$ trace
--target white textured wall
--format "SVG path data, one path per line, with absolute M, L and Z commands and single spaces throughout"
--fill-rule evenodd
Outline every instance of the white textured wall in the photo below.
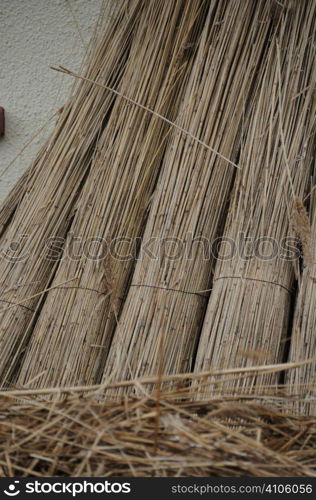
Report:
M 48 128 L 36 138 L 14 162 L 4 174 L 3 172 L 25 145 L 47 121 L 52 114 L 64 103 L 72 84 L 72 78 L 49 69 L 50 65 L 62 65 L 70 69 L 78 70 L 84 55 L 85 48 L 92 34 L 100 9 L 102 0 L 0 0 L 0 105 L 6 109 L 6 136 L 0 139 L 0 202 L 2 202 L 9 190 L 31 162 L 48 133 Z M 81 38 L 78 31 L 78 24 L 80 26 Z M 110 10 L 112 0 L 108 0 Z

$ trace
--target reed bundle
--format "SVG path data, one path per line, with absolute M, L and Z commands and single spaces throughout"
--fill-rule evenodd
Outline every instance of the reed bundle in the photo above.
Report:
M 21 200 L 27 189 L 26 187 L 28 183 L 33 171 L 33 163 L 19 179 L 10 192 L 1 206 L 0 213 L 0 238 L 2 238 L 6 231 Z
M 212 290 L 198 348 L 195 366 L 196 371 L 219 367 L 252 366 L 259 362 L 268 364 L 280 362 L 283 358 L 285 341 L 289 332 L 291 303 L 295 278 L 293 260 L 293 241 L 286 242 L 285 238 L 294 236 L 292 225 L 292 215 L 298 200 L 302 200 L 311 175 L 314 140 L 313 129 L 315 114 L 315 99 L 313 85 L 316 76 L 315 51 L 313 44 L 316 7 L 314 2 L 298 2 L 293 10 L 285 11 L 281 24 L 279 38 L 272 43 L 269 59 L 242 148 L 240 163 L 241 169 L 237 175 L 220 253 L 216 266 Z M 223 390 L 235 390 L 239 385 L 246 390 L 257 384 L 276 383 L 275 375 L 270 374 L 250 380 L 235 381 L 225 386 Z M 238 248 L 233 259 L 224 259 L 230 241 Z
M 69 392 L 64 402 L 43 402 L 37 400 L 30 394 L 16 401 L 17 395 L 10 392 L 0 394 L 1 413 L 0 436 L 0 476 L 44 477 L 61 476 L 121 476 L 125 477 L 196 476 L 222 476 L 315 477 L 316 419 L 283 414 L 274 403 L 267 401 L 264 406 L 252 399 L 234 398 L 226 399 L 221 397 L 210 400 L 193 401 L 190 393 L 166 393 L 161 396 L 158 408 L 156 398 L 149 396 L 144 385 L 144 391 L 139 398 L 126 398 L 122 401 L 97 404 L 92 396 L 77 397 Z
M 130 55 L 121 84 L 121 94 L 128 98 L 118 98 L 114 105 L 106 127 L 98 142 L 90 172 L 76 206 L 76 213 L 69 229 L 66 248 L 71 248 L 76 237 L 80 236 L 83 243 L 97 238 L 101 241 L 99 258 L 94 259 L 83 253 L 81 257 L 76 259 L 67 256 L 61 260 L 27 346 L 17 381 L 19 385 L 43 386 L 60 384 L 91 383 L 97 381 L 103 368 L 107 350 L 134 263 L 134 258 L 123 261 L 108 254 L 104 243 L 111 243 L 121 237 L 129 238 L 133 241 L 142 235 L 144 222 L 159 172 L 161 160 L 170 127 L 165 121 L 131 102 L 137 102 L 172 120 L 183 97 L 183 88 L 190 72 L 188 67 L 193 60 L 191 46 L 199 35 L 205 2 L 188 3 L 182 0 L 171 2 L 153 0 L 139 3 L 142 7 L 139 25 L 133 36 Z M 123 245 L 119 252 L 127 252 Z
M 310 220 L 308 218 L 303 205 L 301 203 L 301 215 L 295 228 L 300 236 L 301 241 L 305 241 L 303 249 L 304 254 L 303 257 L 304 267 L 299 285 L 298 295 L 296 300 L 292 330 L 291 335 L 291 343 L 289 357 L 290 362 L 316 358 L 315 330 L 316 320 L 316 201 L 314 191 L 310 205 Z M 296 369 L 291 372 L 287 372 L 285 376 L 285 382 L 288 386 L 290 395 L 300 393 L 302 396 L 300 400 L 294 402 L 294 408 L 298 413 L 316 416 L 316 384 L 315 373 L 316 363 L 314 362 Z
M 162 170 L 154 195 L 137 264 L 112 342 L 104 373 L 104 382 L 110 377 L 133 378 L 146 374 L 184 372 L 190 369 L 209 293 L 212 257 L 206 256 L 203 240 L 210 242 L 216 237 L 236 170 L 223 156 L 236 163 L 246 107 L 251 107 L 252 91 L 256 81 L 258 66 L 265 57 L 265 46 L 268 36 L 277 24 L 272 2 L 259 2 L 232 0 L 211 3 L 199 45 L 194 65 L 185 91 L 183 103 L 176 122 L 216 150 L 220 155 L 201 147 L 189 137 L 175 131 L 164 155 Z M 142 251 L 149 243 L 150 254 Z
M 50 284 L 57 264 L 47 258 L 47 242 L 49 238 L 64 238 L 73 216 L 75 204 L 91 164 L 92 151 L 113 106 L 115 96 L 101 87 L 97 87 L 89 81 L 85 80 L 76 85 L 72 96 L 64 108 L 52 135 L 36 160 L 35 165 L 22 179 L 26 183 L 19 197 L 16 187 L 3 209 L 4 218 L 9 222 L 1 241 L 2 247 L 2 258 L 0 264 L 1 315 L 0 336 L 0 371 L 2 383 L 6 383 L 7 378 L 15 366 L 27 342 L 43 298 L 43 292 Z M 100 44 L 92 44 L 92 54 L 87 63 L 86 75 L 90 80 L 99 79 L 103 84 L 119 86 L 133 35 L 140 18 L 140 3 L 132 0 L 129 4 L 129 16 L 123 7 Z M 16 208 L 11 219 L 7 217 L 9 205 Z
M 314 356 L 316 201 L 311 197 L 309 222 L 304 199 L 310 179 L 314 177 L 315 111 L 315 2 L 232 0 L 130 0 L 124 3 L 106 33 L 92 43 L 83 73 L 59 68 L 77 79 L 69 101 L 60 112 L 55 130 L 0 209 L 1 260 L 0 265 L 0 371 L 3 405 L 0 433 L 0 465 L 7 474 L 105 474 L 108 466 L 114 474 L 312 475 L 311 447 L 315 442 L 315 420 L 281 415 L 279 410 L 313 412 L 315 363 L 305 363 L 306 358 Z M 296 234 L 304 253 L 302 262 L 293 261 L 297 250 Z M 39 400 L 69 395 L 63 405 Z M 96 403 L 102 397 L 117 399 L 124 393 L 124 401 Z M 283 374 L 288 354 L 293 372 Z M 18 434 L 16 443 L 11 442 L 12 425 Z M 217 248 L 213 245 L 219 235 L 225 237 Z M 74 394 L 92 392 L 80 401 Z M 286 444 L 292 432 L 296 437 Z
M 61 68 L 76 80 L 69 100 L 60 112 L 54 132 L 0 208 L 0 385 L 0 476 L 25 476 L 315 476 L 316 418 L 315 392 L 316 256 L 315 131 L 316 102 L 314 85 L 316 78 L 315 39 L 316 5 L 314 1 L 194 0 L 126 0 L 105 33 L 106 19 L 102 18 L 80 74 Z M 300 246 L 304 255 L 297 259 Z

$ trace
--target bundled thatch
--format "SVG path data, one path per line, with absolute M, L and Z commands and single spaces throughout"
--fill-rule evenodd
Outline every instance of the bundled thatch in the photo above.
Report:
M 13 217 L 15 212 L 27 189 L 28 182 L 32 175 L 35 164 L 32 164 L 20 178 L 6 198 L 4 202 L 1 206 L 0 213 L 0 238 L 3 237 Z M 40 157 L 42 153 L 38 155 Z
M 104 382 L 108 377 L 129 378 L 157 372 L 170 373 L 190 369 L 195 347 L 208 298 L 213 258 L 209 252 L 212 241 L 216 236 L 221 221 L 236 169 L 225 157 L 235 163 L 240 146 L 240 139 L 251 105 L 259 64 L 264 66 L 265 57 L 269 44 L 268 37 L 275 33 L 280 11 L 275 11 L 273 2 L 233 1 L 212 2 L 200 41 L 195 61 L 176 122 L 214 148 L 220 155 L 201 147 L 190 138 L 175 132 L 165 153 L 162 169 L 154 196 L 137 265 L 112 343 L 104 374 Z M 208 249 L 203 243 L 206 238 L 209 243 Z M 144 252 L 147 247 L 151 253 Z
M 257 476 L 281 477 L 292 476 L 315 476 L 316 419 L 282 414 L 275 403 L 261 404 L 251 399 L 221 397 L 210 400 L 192 402 L 191 394 L 184 391 L 161 395 L 159 401 L 147 393 L 146 386 L 139 381 L 138 387 L 142 387 L 141 396 L 137 398 L 124 398 L 121 402 L 97 404 L 92 395 L 80 399 L 69 391 L 67 399 L 61 403 L 37 401 L 34 395 L 23 396 L 17 393 L 0 393 L 0 476 L 31 476 L 35 477 L 64 476 L 178 476 Z M 282 397 L 277 399 L 282 405 Z
M 315 113 L 315 98 L 313 84 L 316 76 L 315 47 L 313 43 L 316 9 L 316 3 L 303 1 L 295 4 L 295 9 L 285 11 L 281 21 L 279 38 L 272 43 L 269 59 L 252 115 L 250 125 L 245 136 L 240 161 L 241 170 L 237 175 L 224 234 L 224 240 L 218 257 L 211 295 L 198 348 L 195 371 L 240 366 L 250 366 L 256 363 L 274 363 L 282 360 L 290 322 L 290 306 L 295 293 L 293 289 L 296 263 L 293 251 L 293 210 L 297 211 L 298 201 L 302 199 L 311 176 L 312 158 L 314 147 L 313 129 Z M 278 382 L 273 376 L 269 375 L 264 379 L 236 381 L 231 386 Z M 234 258 L 224 258 L 232 250 Z M 292 237 L 292 241 L 285 241 L 286 237 Z
M 295 213 L 300 214 L 295 227 L 301 241 L 303 249 L 303 263 L 304 267 L 298 293 L 294 314 L 293 325 L 291 335 L 291 344 L 289 358 L 290 362 L 300 361 L 306 359 L 314 359 L 314 362 L 300 367 L 286 374 L 285 380 L 289 387 L 291 393 L 295 393 L 299 392 L 304 396 L 304 400 L 295 402 L 295 409 L 301 413 L 316 415 L 316 401 L 315 397 L 316 381 L 316 338 L 315 334 L 316 316 L 316 200 L 315 193 L 313 191 L 310 204 L 310 212 L 311 216 L 309 221 L 305 207 L 301 203 Z
M 43 297 L 43 291 L 48 287 L 55 272 L 56 263 L 47 257 L 47 242 L 49 238 L 64 238 L 66 234 L 73 216 L 75 204 L 90 167 L 94 146 L 105 125 L 116 96 L 103 89 L 86 80 L 77 84 L 70 100 L 63 110 L 54 131 L 32 167 L 23 179 L 25 183 L 17 206 L 1 240 L 2 254 L 0 265 L 1 320 L 0 329 L 0 344 L 1 348 L 0 365 L 1 382 L 6 383 L 8 376 L 16 364 L 29 337 Z M 86 75 L 90 80 L 98 79 L 106 85 L 119 86 L 133 35 L 140 18 L 141 10 L 138 1 L 130 1 L 128 15 L 123 7 L 100 44 L 92 44 L 92 54 L 87 63 Z M 10 200 L 16 205 L 16 188 Z M 3 210 L 7 210 L 7 202 Z
M 38 386 L 95 382 L 103 366 L 106 352 L 135 259 L 124 261 L 108 257 L 106 245 L 121 237 L 134 239 L 141 236 L 144 220 L 155 185 L 166 140 L 170 126 L 154 114 L 144 110 L 144 105 L 172 121 L 180 103 L 193 59 L 191 44 L 195 45 L 201 30 L 200 24 L 204 17 L 205 2 L 199 1 L 191 4 L 183 0 L 168 2 L 155 0 L 144 2 L 137 2 L 141 11 L 138 28 L 134 30 L 130 53 L 122 79 L 120 92 L 125 98 L 117 98 L 110 115 L 105 129 L 97 144 L 89 175 L 76 205 L 76 211 L 65 246 L 68 251 L 78 237 L 82 238 L 83 250 L 86 242 L 99 240 L 99 258 L 92 258 L 83 252 L 80 258 L 72 258 L 67 254 L 59 265 L 25 351 L 17 383 Z M 100 88 L 103 96 L 103 80 L 97 77 L 94 88 Z
M 0 209 L 0 384 L 6 388 L 0 392 L 0 476 L 315 476 L 316 417 L 297 415 L 297 411 L 315 415 L 316 387 L 315 381 L 316 267 L 316 198 L 313 184 L 315 129 L 315 2 L 232 0 L 126 0 L 108 29 L 91 45 L 84 71 L 61 70 L 77 78 L 70 99 L 61 111 L 55 130 Z M 302 248 L 303 258 L 293 261 L 293 251 Z M 218 235 L 226 237 L 219 248 L 212 244 Z M 271 249 L 271 243 L 277 253 L 264 258 Z
M 314 364 L 304 360 L 316 354 L 313 333 L 315 325 L 315 196 L 311 197 L 309 221 L 303 199 L 313 173 L 315 98 L 313 85 L 316 75 L 314 33 L 316 2 L 232 0 L 128 0 L 98 44 L 93 44 L 83 73 L 60 69 L 77 79 L 70 99 L 61 112 L 54 132 L 2 206 L 0 213 L 1 260 L 0 265 L 0 378 L 7 391 L 0 394 L 3 403 L 0 418 L 0 466 L 4 475 L 106 475 L 267 475 L 314 475 L 315 419 L 292 416 L 293 407 L 310 413 L 315 400 Z M 302 278 L 299 264 L 292 261 L 287 237 L 298 236 L 304 253 Z M 261 254 L 277 246 L 277 254 L 267 258 L 249 254 L 244 244 L 250 239 L 260 245 Z M 112 257 L 108 246 L 123 238 L 117 251 L 128 258 Z M 289 336 L 292 374 L 284 374 L 287 352 Z M 300 286 L 292 326 L 291 319 L 297 278 Z M 218 255 L 212 243 L 222 233 L 225 238 Z M 238 253 L 223 258 L 227 249 Z M 56 244 L 47 252 L 50 237 Z M 77 399 L 82 392 L 90 395 Z

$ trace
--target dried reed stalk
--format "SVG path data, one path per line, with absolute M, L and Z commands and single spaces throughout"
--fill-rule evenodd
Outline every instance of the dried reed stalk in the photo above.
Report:
M 234 242 L 234 258 L 217 260 L 213 287 L 198 348 L 195 366 L 196 371 L 219 367 L 252 366 L 257 362 L 271 364 L 282 360 L 285 340 L 289 323 L 294 272 L 293 267 L 293 241 L 285 243 L 283 238 L 294 236 L 290 219 L 293 205 L 303 196 L 310 174 L 313 145 L 312 128 L 315 115 L 315 104 L 313 84 L 316 76 L 314 33 L 316 6 L 313 2 L 302 1 L 284 13 L 278 40 L 273 40 L 270 56 L 264 75 L 249 129 L 246 135 L 240 162 L 242 169 L 238 173 L 224 233 L 225 239 L 220 250 L 222 257 L 227 251 L 227 242 Z M 257 379 L 236 381 L 222 387 L 222 391 L 233 390 L 240 386 L 248 390 L 257 384 L 277 382 L 275 376 L 270 374 Z M 260 242 L 260 238 L 265 238 L 261 242 L 260 256 L 252 242 Z M 206 386 L 205 391 L 211 388 Z
M 91 238 L 99 238 L 104 243 L 99 246 L 100 258 L 90 259 L 85 252 L 79 259 L 64 258 L 59 265 L 51 286 L 57 285 L 48 294 L 36 323 L 25 354 L 17 381 L 18 385 L 38 386 L 91 383 L 97 380 L 103 368 L 104 359 L 116 321 L 117 314 L 134 264 L 134 259 L 125 260 L 115 259 L 106 252 L 105 243 L 109 244 L 122 236 L 134 239 L 142 235 L 144 221 L 159 171 L 162 155 L 170 128 L 164 121 L 131 102 L 136 101 L 173 120 L 181 101 L 193 56 L 191 45 L 199 36 L 204 15 L 205 1 L 189 2 L 182 0 L 171 2 L 152 0 L 144 3 L 138 29 L 134 32 L 131 52 L 121 86 L 121 93 L 129 99 L 118 98 L 114 106 L 106 128 L 97 145 L 97 153 L 92 163 L 91 171 L 77 204 L 77 210 L 67 238 L 66 248 L 71 248 L 76 237 L 81 237 L 84 243 Z M 124 245 L 119 250 L 126 255 L 131 249 Z M 75 276 L 75 281 L 65 286 L 58 286 Z
M 314 363 L 297 368 L 290 373 L 286 373 L 285 378 L 285 382 L 289 389 L 289 394 L 300 394 L 302 399 L 294 402 L 294 409 L 301 414 L 310 415 L 316 415 L 316 400 L 315 396 L 316 382 L 315 376 L 316 360 L 316 345 L 315 336 L 316 314 L 316 203 L 315 192 L 313 192 L 310 208 L 311 219 L 310 222 L 310 228 L 306 228 L 304 223 L 305 217 L 298 225 L 297 230 L 301 233 L 303 227 L 303 234 L 302 239 L 308 235 L 310 240 L 309 259 L 303 259 L 304 266 L 295 306 L 289 357 L 289 362 L 310 358 L 314 358 Z
M 55 272 L 56 263 L 46 258 L 48 238 L 65 236 L 72 217 L 76 200 L 89 170 L 94 147 L 110 113 L 115 97 L 103 88 L 97 87 L 86 80 L 75 85 L 74 92 L 69 102 L 64 108 L 54 131 L 38 158 L 30 176 L 26 174 L 27 182 L 18 205 L 1 241 L 2 257 L 0 264 L 0 295 L 1 299 L 0 350 L 0 372 L 3 384 L 25 346 L 43 296 L 41 292 L 47 288 Z M 142 9 L 139 1 L 133 0 L 128 5 L 128 16 L 124 5 L 111 27 L 102 38 L 100 44 L 92 44 L 92 52 L 87 62 L 86 76 L 92 79 L 98 79 L 105 84 L 117 87 L 120 82 L 135 29 L 139 22 Z M 14 205 L 18 196 L 16 188 L 9 202 Z M 13 241 L 18 248 L 12 249 Z
M 216 155 L 211 153 L 175 131 L 164 157 L 162 171 L 154 196 L 136 268 L 114 337 L 105 367 L 104 381 L 111 377 L 132 379 L 146 374 L 184 372 L 192 367 L 192 359 L 208 297 L 213 256 L 204 254 L 203 239 L 211 243 L 217 233 L 236 169 Z M 232 1 L 212 2 L 198 49 L 195 63 L 186 89 L 183 106 L 180 110 L 177 122 L 230 159 L 236 162 L 246 107 L 251 108 L 252 93 L 258 67 L 264 59 L 268 33 L 277 23 L 272 11 L 272 2 Z M 147 247 L 154 257 L 142 251 Z M 203 244 L 193 241 L 199 239 Z M 162 247 L 163 240 L 167 246 Z

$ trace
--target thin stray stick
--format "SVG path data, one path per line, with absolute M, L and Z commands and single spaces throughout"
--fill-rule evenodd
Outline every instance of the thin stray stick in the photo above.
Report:
M 75 280 L 78 277 L 75 277 L 68 280 L 53 286 L 45 289 L 31 296 L 26 298 L 19 302 L 11 305 L 6 308 L 0 310 L 0 313 L 2 313 L 22 304 L 25 302 L 26 302 L 51 290 L 58 287 Z
M 97 392 L 103 389 L 121 387 L 129 387 L 139 383 L 144 384 L 157 384 L 157 376 L 150 376 L 132 380 L 127 380 L 106 384 L 107 383 L 82 386 L 58 387 L 38 389 L 26 389 L 7 391 L 0 391 L 0 397 L 11 397 L 31 395 L 54 394 L 84 392 Z M 203 378 L 211 376 L 216 376 L 228 374 L 241 373 L 275 372 L 291 369 L 303 366 L 314 362 L 316 358 L 311 358 L 304 361 L 298 362 L 256 366 L 250 367 L 234 368 L 218 370 L 213 370 L 196 373 L 180 373 L 172 375 L 165 375 L 161 377 L 161 382 L 188 379 L 186 380 L 191 380 Z
M 106 89 L 117 95 L 122 98 L 146 111 L 161 119 L 173 127 L 177 129 L 181 132 L 187 135 L 204 147 L 210 151 L 236 168 L 241 169 L 239 166 L 224 156 L 204 142 L 197 137 L 192 134 L 167 118 L 153 110 L 137 102 L 114 89 L 90 79 L 77 74 L 61 66 L 57 67 L 50 66 L 49 68 L 59 72 L 65 73 L 69 75 L 89 82 Z

